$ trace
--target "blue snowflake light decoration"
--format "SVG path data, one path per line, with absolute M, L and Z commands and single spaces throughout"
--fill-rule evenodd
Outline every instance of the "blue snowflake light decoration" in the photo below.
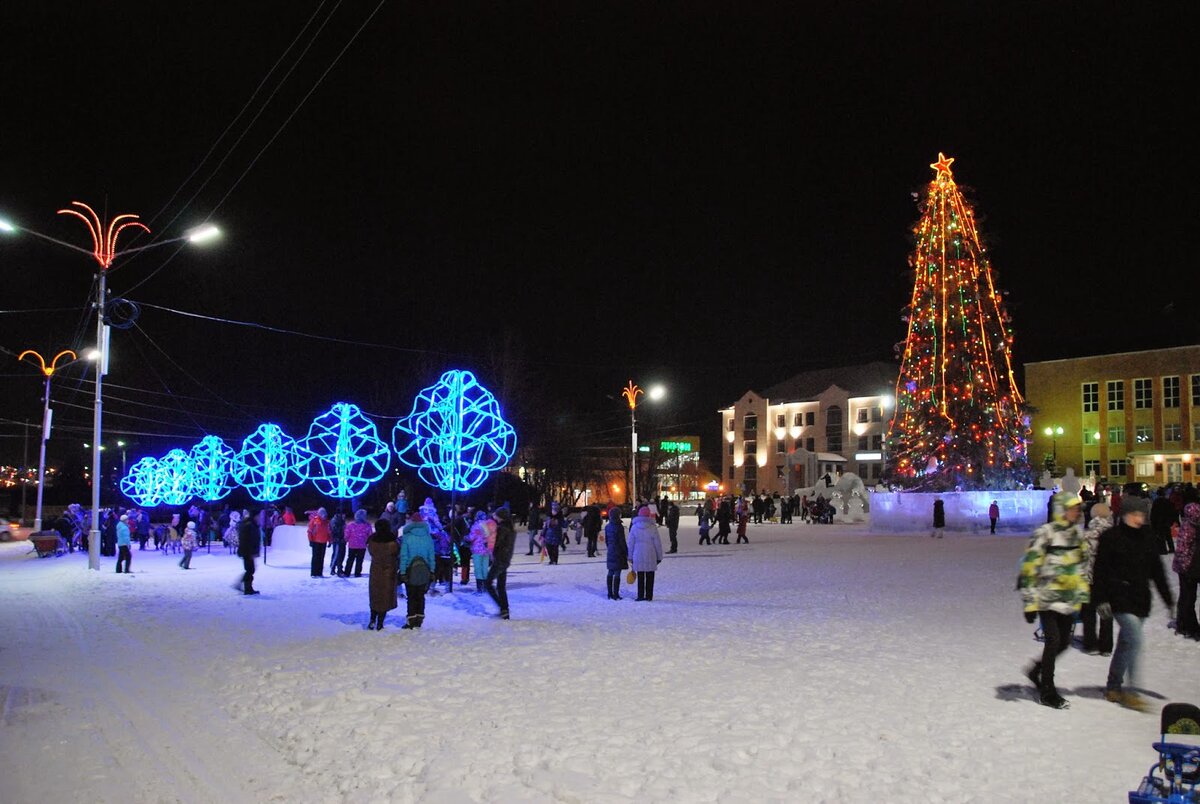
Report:
M 257 430 L 243 441 L 242 449 L 235 455 L 232 465 L 232 474 L 237 483 L 243 486 L 257 502 L 277 501 L 306 480 L 307 455 L 304 449 L 276 424 L 261 424 Z
M 399 421 L 393 430 L 392 441 L 401 461 L 418 470 L 418 474 L 425 482 L 447 491 L 467 491 L 481 485 L 490 473 L 505 466 L 515 452 L 516 438 L 514 428 L 503 419 L 497 400 L 469 371 L 452 370 L 443 374 L 437 384 L 422 390 L 415 400 L 410 415 Z
M 214 435 L 207 435 L 191 449 L 189 457 L 191 467 L 193 484 L 193 493 L 203 501 L 210 502 L 220 500 L 229 494 L 235 487 L 231 472 L 236 452 L 219 437 Z
M 158 505 L 161 500 L 158 489 L 158 472 L 159 462 L 157 458 L 147 456 L 141 459 L 134 464 L 120 482 L 120 488 L 122 493 L 140 507 L 150 508 Z
M 193 497 L 193 483 L 192 468 L 188 453 L 181 449 L 171 449 L 163 458 L 159 459 L 155 476 L 156 491 L 162 503 L 169 505 L 182 505 Z
M 350 498 L 362 495 L 370 485 L 383 477 L 390 465 L 390 449 L 378 436 L 376 425 L 364 416 L 356 405 L 338 402 L 329 411 L 313 420 L 303 444 L 309 455 L 308 477 L 323 494 L 337 498 Z

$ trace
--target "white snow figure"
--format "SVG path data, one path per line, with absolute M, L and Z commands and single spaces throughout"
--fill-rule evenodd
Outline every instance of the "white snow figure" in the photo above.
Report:
M 1082 484 L 1079 478 L 1075 475 L 1073 467 L 1068 467 L 1061 481 L 1061 487 L 1062 491 L 1074 494 L 1078 494 L 1082 488 Z
M 849 523 L 864 522 L 867 518 L 864 512 L 864 501 L 859 495 L 854 495 L 849 497 L 844 506 L 844 513 L 839 514 L 834 517 L 835 521 Z

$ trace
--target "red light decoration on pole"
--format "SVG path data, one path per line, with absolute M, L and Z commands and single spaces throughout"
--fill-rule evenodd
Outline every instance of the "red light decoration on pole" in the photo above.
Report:
M 57 214 L 66 214 L 78 217 L 87 225 L 93 240 L 93 256 L 104 272 L 108 269 L 116 255 L 116 245 L 119 234 L 126 228 L 137 227 L 149 233 L 150 229 L 139 221 L 139 215 L 123 214 L 115 217 L 105 226 L 95 211 L 88 205 L 78 201 L 71 201 L 72 205 L 86 210 L 87 215 L 75 209 L 60 209 Z

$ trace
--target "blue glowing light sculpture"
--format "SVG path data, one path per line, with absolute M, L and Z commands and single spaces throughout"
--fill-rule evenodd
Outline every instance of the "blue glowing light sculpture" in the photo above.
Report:
M 231 472 L 235 451 L 218 436 L 208 435 L 191 449 L 189 457 L 192 473 L 193 493 L 203 501 L 210 502 L 220 500 L 229 494 L 235 487 Z
M 392 441 L 401 461 L 418 470 L 418 474 L 425 482 L 447 491 L 467 491 L 482 484 L 489 473 L 505 466 L 515 452 L 516 438 L 514 428 L 503 419 L 497 400 L 469 371 L 452 370 L 443 374 L 437 384 L 422 390 L 415 400 L 410 415 L 399 421 L 393 430 Z
M 161 500 L 159 493 L 158 480 L 159 460 L 153 457 L 144 457 L 135 463 L 120 482 L 121 492 L 139 506 L 148 508 L 158 505 Z
M 163 458 L 159 459 L 155 476 L 156 491 L 162 503 L 169 505 L 182 505 L 193 497 L 193 481 L 192 468 L 188 453 L 181 449 L 171 449 Z
M 307 455 L 305 450 L 278 426 L 273 424 L 261 424 L 257 430 L 243 441 L 242 449 L 235 455 L 232 465 L 233 478 L 248 491 L 253 499 L 260 502 L 276 501 L 306 480 Z
M 337 498 L 350 498 L 362 495 L 372 483 L 382 478 L 390 465 L 390 449 L 378 436 L 376 425 L 364 416 L 356 405 L 338 402 L 329 411 L 313 420 L 303 444 L 309 455 L 308 477 L 323 494 Z

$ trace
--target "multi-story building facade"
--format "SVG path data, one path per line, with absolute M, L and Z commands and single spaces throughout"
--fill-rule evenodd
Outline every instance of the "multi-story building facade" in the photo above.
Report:
M 722 452 L 722 482 L 729 491 L 783 493 L 815 484 L 816 476 L 843 471 L 856 472 L 869 486 L 881 478 L 883 463 L 883 442 L 892 408 L 898 369 L 896 363 L 879 361 L 862 365 L 803 372 L 760 393 L 749 391 L 727 408 L 720 410 L 724 442 Z M 796 461 L 797 449 L 813 455 L 816 460 Z
M 1194 460 L 1200 456 L 1200 345 L 1030 363 L 1025 365 L 1026 398 L 1032 409 L 1030 460 L 1037 467 L 1048 454 L 1061 471 L 1070 466 L 1083 478 L 1094 472 L 1098 479 L 1115 483 L 1134 481 L 1150 485 L 1200 480 Z

